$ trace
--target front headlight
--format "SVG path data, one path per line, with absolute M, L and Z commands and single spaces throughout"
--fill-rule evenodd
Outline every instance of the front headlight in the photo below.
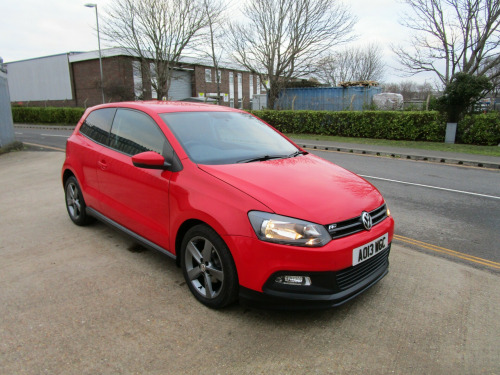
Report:
M 321 225 L 297 219 L 269 213 L 257 211 L 252 211 L 248 213 L 251 224 L 257 236 L 261 240 L 271 242 L 298 246 L 317 247 L 325 245 L 332 239 L 325 227 Z

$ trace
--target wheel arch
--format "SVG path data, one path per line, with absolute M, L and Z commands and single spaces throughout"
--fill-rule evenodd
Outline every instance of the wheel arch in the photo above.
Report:
M 180 257 L 182 242 L 187 231 L 196 225 L 203 224 L 212 227 L 204 221 L 197 219 L 189 219 L 184 221 L 179 228 L 176 233 L 175 241 L 175 245 L 176 263 L 178 267 L 180 267 L 181 257 Z
M 72 176 L 76 178 L 75 174 L 69 169 L 65 169 L 63 172 L 62 177 L 62 182 L 64 187 L 66 183 L 67 179 Z

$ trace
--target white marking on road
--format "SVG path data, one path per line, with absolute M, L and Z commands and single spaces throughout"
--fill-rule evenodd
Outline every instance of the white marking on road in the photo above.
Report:
M 62 135 L 46 134 L 40 134 L 41 136 L 54 137 L 60 137 L 69 138 L 69 136 L 67 135 Z
M 495 196 L 477 193 L 458 190 L 434 186 L 415 183 L 396 180 L 378 177 L 363 175 L 358 175 L 365 178 L 368 178 L 385 181 L 398 183 L 403 184 L 416 186 L 446 191 L 464 194 L 483 197 L 495 199 L 500 199 L 500 196 Z

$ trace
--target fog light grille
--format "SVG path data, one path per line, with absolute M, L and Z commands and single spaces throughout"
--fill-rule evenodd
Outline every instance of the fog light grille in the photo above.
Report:
M 304 286 L 310 286 L 311 284 L 311 278 L 306 276 L 290 275 L 283 275 L 285 276 L 280 276 L 276 277 L 275 282 L 279 284 L 289 285 Z
M 338 286 L 341 290 L 345 290 L 360 282 L 364 279 L 368 277 L 379 269 L 388 267 L 388 260 L 390 249 L 390 244 L 387 248 L 375 256 L 369 259 L 364 262 L 353 267 L 348 268 L 338 272 L 336 276 Z

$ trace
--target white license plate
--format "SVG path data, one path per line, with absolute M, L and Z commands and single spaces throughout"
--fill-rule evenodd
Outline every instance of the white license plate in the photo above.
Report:
M 352 265 L 354 266 L 363 262 L 369 259 L 377 254 L 388 246 L 388 233 L 387 233 L 373 241 L 368 243 L 353 250 Z

